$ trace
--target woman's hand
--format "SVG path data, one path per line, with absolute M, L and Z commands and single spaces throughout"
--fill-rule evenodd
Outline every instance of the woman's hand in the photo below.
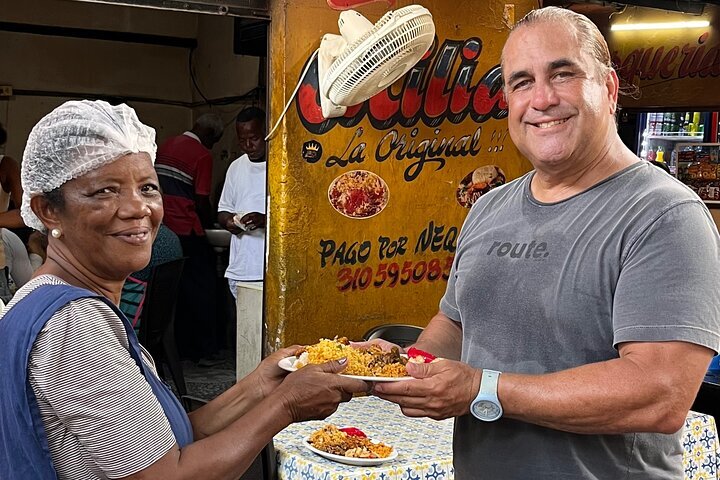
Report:
M 256 381 L 261 393 L 261 398 L 265 398 L 269 394 L 282 383 L 283 379 L 287 376 L 288 372 L 282 369 L 278 366 L 278 362 L 284 358 L 293 356 L 300 346 L 296 345 L 277 350 L 277 351 L 263 359 L 256 369 L 250 374 Z
M 288 375 L 274 392 L 294 422 L 309 420 L 323 419 L 335 412 L 340 402 L 350 401 L 353 393 L 368 392 L 369 384 L 361 380 L 350 378 L 336 374 L 345 370 L 347 363 L 347 358 L 318 365 L 307 365 Z

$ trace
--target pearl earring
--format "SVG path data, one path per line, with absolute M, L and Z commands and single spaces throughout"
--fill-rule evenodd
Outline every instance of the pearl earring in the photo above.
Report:
M 60 229 L 58 228 L 53 228 L 51 231 L 51 233 L 52 237 L 56 238 L 56 239 L 61 237 L 62 233 Z

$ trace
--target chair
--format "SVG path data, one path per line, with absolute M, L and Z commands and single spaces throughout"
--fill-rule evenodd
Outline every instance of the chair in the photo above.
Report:
M 154 266 L 148 282 L 140 320 L 139 339 L 140 343 L 148 350 L 155 360 L 159 374 L 164 377 L 162 361 L 168 365 L 172 379 L 180 396 L 186 395 L 187 391 L 181 364 L 175 341 L 174 322 L 179 283 L 185 260 L 184 257 Z
M 406 324 L 384 324 L 372 328 L 363 335 L 364 340 L 371 340 L 376 338 L 380 338 L 396 344 L 402 347 L 406 347 L 416 342 L 416 341 L 423 329 L 422 327 Z

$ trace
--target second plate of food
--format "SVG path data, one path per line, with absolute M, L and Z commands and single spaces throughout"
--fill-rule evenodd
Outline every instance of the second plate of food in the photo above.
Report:
M 305 438 L 303 441 L 304 446 L 314 453 L 323 457 L 329 460 L 355 466 L 375 466 L 395 459 L 398 455 L 397 450 L 393 448 L 392 452 L 388 457 L 376 458 L 367 458 L 351 457 L 340 455 L 332 454 L 316 448 L 309 442 L 309 438 Z

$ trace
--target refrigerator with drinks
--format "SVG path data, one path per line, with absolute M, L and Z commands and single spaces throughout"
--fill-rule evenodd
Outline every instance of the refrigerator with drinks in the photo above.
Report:
M 685 144 L 717 142 L 717 112 L 705 111 L 677 111 L 675 112 L 644 112 L 638 115 L 638 126 L 637 155 L 645 160 L 662 162 L 666 164 L 673 175 L 678 175 L 678 168 L 676 146 L 681 143 Z

